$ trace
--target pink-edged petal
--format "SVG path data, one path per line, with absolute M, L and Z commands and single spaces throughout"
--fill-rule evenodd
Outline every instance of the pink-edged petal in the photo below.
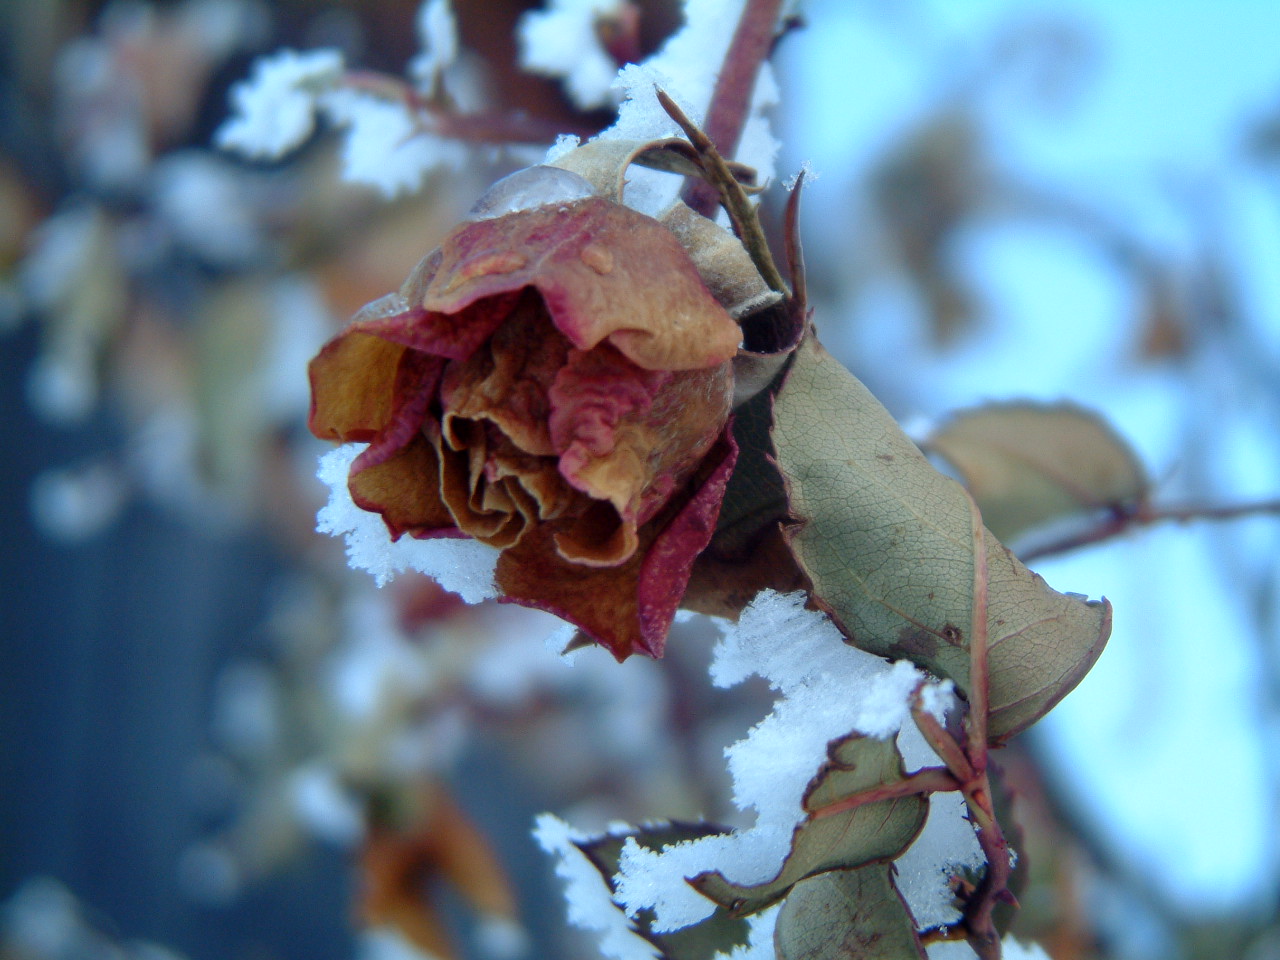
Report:
M 737 448 L 730 426 L 727 426 L 703 465 L 715 465 L 692 497 L 656 538 L 644 557 L 637 590 L 637 612 L 640 625 L 639 649 L 653 657 L 661 657 L 673 617 L 688 584 L 693 565 L 697 557 L 708 545 L 714 532 L 727 483 L 737 459 Z
M 443 241 L 438 268 L 426 286 L 420 305 L 429 312 L 458 315 L 483 300 L 531 286 L 541 293 L 555 324 L 576 347 L 587 350 L 608 339 L 638 366 L 652 370 L 685 370 L 715 366 L 735 356 L 742 336 L 737 324 L 707 290 L 692 261 L 671 232 L 658 221 L 603 198 L 590 198 L 559 205 L 548 205 L 460 226 Z
M 372 440 L 369 447 L 356 458 L 351 469 L 353 475 L 384 462 L 420 435 L 444 367 L 444 360 L 412 350 L 404 350 L 393 381 L 392 410 L 385 425 Z
M 504 601 L 546 610 L 578 626 L 586 635 L 609 650 L 620 662 L 636 652 L 658 658 L 663 652 L 667 632 L 698 552 L 706 546 L 713 532 L 727 481 L 736 457 L 736 448 L 727 429 L 706 459 L 684 502 L 677 499 L 658 517 L 639 531 L 640 545 L 627 561 L 612 567 L 593 567 L 571 562 L 557 555 L 553 543 L 553 524 L 541 524 L 531 529 L 518 545 L 504 551 L 497 562 L 496 579 Z
M 377 317 L 373 319 L 353 321 L 347 330 L 368 334 L 426 353 L 455 360 L 464 360 L 472 355 L 505 320 L 520 297 L 519 289 L 513 292 L 501 293 L 473 304 L 465 312 L 449 313 L 436 312 L 417 307 L 410 307 L 401 312 Z

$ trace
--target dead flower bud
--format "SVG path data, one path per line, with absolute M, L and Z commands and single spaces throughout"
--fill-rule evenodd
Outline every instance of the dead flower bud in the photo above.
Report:
M 370 443 L 352 465 L 349 486 L 356 505 L 382 515 L 392 537 L 474 537 L 500 549 L 495 582 L 506 600 L 557 613 L 622 659 L 637 651 L 659 657 L 695 558 L 714 532 L 723 492 L 737 454 L 727 425 L 733 393 L 732 360 L 742 339 L 738 325 L 708 290 L 689 256 L 671 231 L 653 219 L 571 183 L 568 199 L 504 195 L 478 206 L 479 219 L 459 225 L 418 265 L 399 292 L 366 306 L 311 362 L 311 430 L 320 438 Z

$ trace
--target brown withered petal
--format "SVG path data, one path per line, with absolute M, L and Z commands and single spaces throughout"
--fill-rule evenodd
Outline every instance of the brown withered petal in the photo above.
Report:
M 308 427 L 318 438 L 352 442 L 368 442 L 385 425 L 391 414 L 396 373 L 405 350 L 402 346 L 376 336 L 345 331 L 326 345 L 310 363 L 311 401 Z
M 738 454 L 730 433 L 725 430 L 704 460 L 698 475 L 689 480 L 692 495 L 686 500 L 674 499 L 661 515 L 641 529 L 639 547 L 624 564 L 613 567 L 587 567 L 560 558 L 551 540 L 554 535 L 546 526 L 539 528 L 499 557 L 496 578 L 503 600 L 546 610 L 574 623 L 621 661 L 635 652 L 659 658 L 664 650 L 666 636 L 698 553 L 706 547 L 714 530 L 724 489 Z
M 382 515 L 392 537 L 471 536 L 501 550 L 496 581 L 509 600 L 554 611 L 582 628 L 621 659 L 636 651 L 658 656 L 694 560 L 710 538 L 736 449 L 726 431 L 733 391 L 733 360 L 740 338 L 739 327 L 705 288 L 693 263 L 673 235 L 658 222 L 603 198 L 589 198 L 461 225 L 415 269 L 400 291 L 368 306 L 312 361 L 312 430 L 322 437 L 371 443 L 353 464 L 349 486 L 356 505 Z
M 732 358 L 741 339 L 740 328 L 708 292 L 688 256 L 674 236 L 657 221 L 603 198 L 588 198 L 559 206 L 549 205 L 460 226 L 445 239 L 438 267 L 418 304 L 431 318 L 457 315 L 478 301 L 531 286 L 539 291 L 557 327 L 578 349 L 587 350 L 607 339 L 635 364 L 649 370 L 682 370 L 704 368 Z

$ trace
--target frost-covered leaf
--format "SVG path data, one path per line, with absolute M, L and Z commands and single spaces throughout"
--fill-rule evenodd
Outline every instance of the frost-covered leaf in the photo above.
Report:
M 927 447 L 941 455 L 956 468 L 980 508 L 987 527 L 1000 539 L 1009 540 L 1047 522 L 1098 509 L 1119 508 L 1144 499 L 1148 486 L 1143 467 L 1126 442 L 1098 415 L 1070 404 L 1014 403 L 990 404 L 959 413 L 928 439 Z
M 642 911 L 634 922 L 635 932 L 658 948 L 663 960 L 711 960 L 719 953 L 727 953 L 748 941 L 748 922 L 719 908 L 710 917 L 699 923 L 674 931 L 659 933 L 652 930 L 653 913 L 649 910 Z M 643 827 L 630 833 L 613 833 L 575 844 L 596 867 L 612 891 L 622 849 L 628 838 L 632 838 L 643 847 L 656 851 L 669 844 L 724 834 L 725 829 L 705 824 L 670 823 Z
M 914 796 L 871 802 L 836 815 L 803 822 L 794 831 L 791 850 L 777 876 L 762 884 L 751 886 L 730 883 L 717 873 L 703 874 L 689 881 L 702 893 L 738 915 L 754 913 L 784 896 L 800 880 L 823 872 L 892 859 L 902 853 L 923 827 L 929 804 L 923 796 Z M 827 760 L 807 787 L 804 798 L 805 810 L 811 812 L 846 797 L 903 779 L 905 772 L 893 739 L 881 740 L 854 734 L 831 742 Z
M 800 346 L 775 401 L 773 438 L 796 520 L 791 543 L 797 560 L 812 580 L 815 599 L 829 611 L 851 643 L 878 655 L 911 661 L 954 681 L 966 696 L 970 688 L 968 643 L 975 601 L 975 563 L 969 499 L 959 485 L 936 471 L 866 388 L 810 337 Z M 999 743 L 1034 722 L 1075 686 L 1099 655 L 1110 631 L 1110 605 L 1056 592 L 1023 565 L 992 536 L 986 536 L 990 738 Z
M 916 934 L 912 917 L 893 884 L 890 865 L 875 865 L 852 870 L 830 872 L 798 883 L 784 903 L 775 927 L 775 941 L 778 960 L 905 960 L 926 957 Z

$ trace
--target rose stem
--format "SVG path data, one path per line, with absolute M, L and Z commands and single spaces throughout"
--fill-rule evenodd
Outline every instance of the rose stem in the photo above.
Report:
M 1169 521 L 1185 523 L 1200 520 L 1226 521 L 1254 515 L 1280 514 L 1280 499 L 1245 503 L 1221 505 L 1212 504 L 1157 507 L 1143 504 L 1129 509 L 1118 507 L 1099 524 L 1083 532 L 1024 552 L 1018 558 L 1025 563 L 1108 540 L 1131 529 Z
M 993 921 L 993 911 L 997 901 L 1016 903 L 1007 886 L 1011 870 L 1009 849 L 995 814 L 988 772 L 988 713 L 989 709 L 988 624 L 987 602 L 989 586 L 985 530 L 977 504 L 968 495 L 974 558 L 974 583 L 970 638 L 970 672 L 969 711 L 966 723 L 968 760 L 973 772 L 972 779 L 964 786 L 963 794 L 977 831 L 979 844 L 988 862 L 982 880 L 969 899 L 964 918 L 971 945 L 981 960 L 1001 960 L 1001 942 Z
M 731 157 L 737 147 L 750 105 L 750 100 L 761 65 L 771 50 L 783 0 L 746 0 L 734 35 L 717 79 L 703 129 L 722 156 Z M 713 216 L 720 197 L 715 187 L 699 179 L 692 179 L 685 187 L 683 199 L 691 208 L 705 216 Z

